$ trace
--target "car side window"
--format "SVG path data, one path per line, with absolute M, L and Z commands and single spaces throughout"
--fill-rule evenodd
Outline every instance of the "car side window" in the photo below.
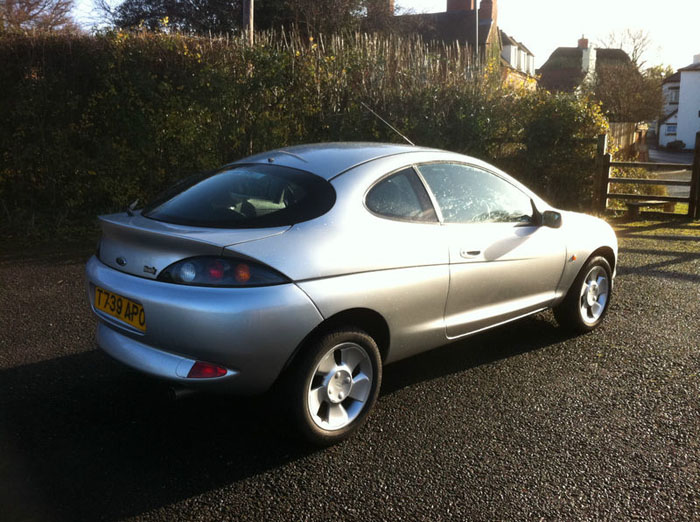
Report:
M 378 215 L 394 219 L 406 220 L 422 222 L 437 222 L 438 220 L 428 194 L 413 168 L 407 168 L 384 179 L 371 188 L 366 197 L 366 205 L 368 209 Z
M 491 173 L 469 165 L 441 163 L 419 165 L 419 170 L 432 192 L 441 210 L 444 222 L 451 223 L 525 223 L 533 222 L 533 211 L 530 198 L 519 189 L 505 180 Z

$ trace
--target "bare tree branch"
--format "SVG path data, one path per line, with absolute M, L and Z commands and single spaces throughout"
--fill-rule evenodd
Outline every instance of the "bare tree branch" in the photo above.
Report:
M 9 31 L 44 30 L 76 30 L 77 26 L 70 14 L 74 5 L 74 0 L 0 0 L 0 26 L 4 30 Z
M 6 31 L 47 30 L 76 30 L 77 26 L 70 14 L 74 5 L 74 0 L 0 0 L 0 27 Z
M 120 3 L 118 0 L 93 0 L 93 5 L 91 17 L 94 24 L 98 26 L 102 25 L 115 26 L 117 18 L 117 8 Z
M 646 56 L 653 42 L 648 32 L 644 30 L 639 30 L 627 29 L 621 33 L 611 33 L 597 43 L 598 47 L 622 49 L 626 52 L 637 69 L 641 71 L 647 63 Z

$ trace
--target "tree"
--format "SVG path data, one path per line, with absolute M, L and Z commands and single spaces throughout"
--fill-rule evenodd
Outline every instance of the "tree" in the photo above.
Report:
M 647 32 L 628 29 L 618 34 L 612 33 L 605 39 L 598 43 L 598 47 L 606 49 L 621 49 L 627 53 L 629 61 L 611 61 L 597 64 L 596 73 L 592 81 L 585 89 L 591 97 L 600 102 L 609 120 L 616 122 L 631 122 L 650 121 L 660 117 L 663 107 L 661 89 L 663 79 L 674 72 L 668 67 L 658 66 L 643 68 L 647 61 L 645 56 L 653 42 Z
M 0 0 L 0 27 L 5 31 L 48 30 L 76 30 L 77 26 L 70 15 L 74 5 L 74 0 Z
M 647 31 L 641 30 L 627 29 L 620 33 L 611 33 L 605 38 L 598 42 L 598 47 L 602 48 L 617 49 L 621 49 L 626 52 L 637 69 L 642 70 L 647 63 L 646 56 L 652 44 L 651 37 Z
M 290 21 L 301 30 L 310 35 L 322 33 L 331 34 L 358 29 L 363 11 L 363 0 L 286 0 L 286 5 L 289 18 L 284 25 L 289 25 Z
M 128 29 L 144 27 L 150 30 L 161 30 L 166 26 L 184 32 L 204 34 L 218 34 L 234 32 L 241 28 L 242 0 L 126 0 L 115 8 L 111 7 L 110 0 L 94 0 L 96 8 L 102 15 L 102 21 L 119 28 Z M 276 29 L 294 26 L 304 33 L 309 35 L 337 33 L 359 29 L 365 13 L 379 0 L 255 0 L 255 26 L 260 29 Z
M 241 26 L 241 14 L 242 4 L 240 0 L 126 0 L 114 10 L 113 21 L 118 28 L 130 29 L 144 27 L 150 30 L 158 30 L 168 27 L 183 32 L 204 34 L 209 33 L 219 34 L 233 31 Z
M 632 63 L 625 65 L 610 65 L 597 68 L 596 74 L 592 82 L 588 87 L 589 91 L 593 98 L 601 103 L 604 111 L 610 121 L 615 122 L 636 122 L 654 119 L 658 112 L 655 92 L 649 89 L 648 83 L 643 76 Z

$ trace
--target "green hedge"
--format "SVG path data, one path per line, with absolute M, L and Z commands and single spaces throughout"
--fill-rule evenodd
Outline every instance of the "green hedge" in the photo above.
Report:
M 94 215 L 122 209 L 134 199 L 145 200 L 174 180 L 194 171 L 209 169 L 259 151 L 296 143 L 343 140 L 401 141 L 360 104 L 365 101 L 417 143 L 472 154 L 501 165 L 558 206 L 584 209 L 590 204 L 594 137 L 607 126 L 597 106 L 570 95 L 559 95 L 502 87 L 498 72 L 470 70 L 468 57 L 456 47 L 429 46 L 419 41 L 358 35 L 354 38 L 308 41 L 286 34 L 259 34 L 254 48 L 236 39 L 210 39 L 167 34 L 111 32 L 95 36 L 47 34 L 0 36 L 0 202 L 0 228 L 6 234 L 51 234 L 93 221 Z

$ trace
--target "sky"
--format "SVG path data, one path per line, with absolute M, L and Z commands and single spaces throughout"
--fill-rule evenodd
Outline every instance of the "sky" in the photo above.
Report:
M 575 47 L 582 34 L 594 44 L 604 39 L 611 33 L 619 34 L 628 29 L 646 31 L 653 42 L 647 54 L 647 65 L 669 65 L 676 69 L 691 64 L 694 56 L 700 54 L 700 0 L 498 0 L 498 26 L 508 34 L 525 45 L 535 56 L 536 67 L 540 67 L 557 47 Z M 420 12 L 438 12 L 445 10 L 446 0 L 396 0 L 397 7 Z M 88 20 L 93 0 L 76 0 L 77 7 L 76 14 L 81 21 Z
M 627 29 L 647 31 L 652 41 L 647 57 L 648 65 L 669 65 L 676 69 L 692 64 L 694 55 L 700 54 L 700 0 L 498 0 L 498 25 L 506 33 L 524 44 L 535 56 L 536 67 L 540 67 L 557 47 L 576 47 L 579 38 L 583 35 L 594 43 L 606 38 L 611 33 L 622 33 Z M 418 12 L 439 12 L 445 10 L 446 0 L 396 0 L 396 6 Z

